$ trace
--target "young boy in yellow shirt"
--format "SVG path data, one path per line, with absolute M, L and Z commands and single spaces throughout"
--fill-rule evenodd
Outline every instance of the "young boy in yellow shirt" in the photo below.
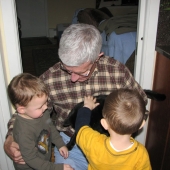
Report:
M 106 99 L 102 113 L 103 113 L 103 119 L 101 119 L 101 123 L 104 128 L 109 131 L 110 137 L 103 135 L 89 127 L 88 125 L 90 121 L 91 111 L 97 106 L 96 99 L 90 96 L 84 98 L 84 106 L 78 112 L 75 127 L 76 132 L 78 133 L 76 139 L 77 143 L 83 151 L 87 158 L 89 163 L 88 170 L 114 170 L 112 169 L 121 170 L 151 170 L 150 160 L 146 148 L 141 144 L 130 136 L 139 129 L 143 127 L 144 124 L 145 104 L 141 96 L 136 91 L 132 90 L 125 89 L 121 89 L 112 92 Z

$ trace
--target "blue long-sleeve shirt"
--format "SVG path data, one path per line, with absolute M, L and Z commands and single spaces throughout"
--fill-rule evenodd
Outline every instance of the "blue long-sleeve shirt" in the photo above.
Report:
M 75 126 L 75 132 L 77 133 L 81 127 L 85 125 L 89 125 L 91 116 L 91 110 L 90 109 L 86 107 L 83 107 L 79 109 L 77 115 Z

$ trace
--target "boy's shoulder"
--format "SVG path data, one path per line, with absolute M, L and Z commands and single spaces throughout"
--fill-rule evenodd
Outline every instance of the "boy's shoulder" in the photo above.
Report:
M 139 153 L 140 155 L 140 153 L 146 155 L 148 157 L 149 157 L 148 154 L 148 152 L 144 145 L 137 141 L 138 140 L 133 139 L 136 144 L 137 148 L 137 149 Z
M 24 133 L 23 134 L 25 133 L 26 134 L 30 132 L 30 131 L 33 127 L 33 126 L 30 120 L 28 119 L 26 119 L 18 115 L 16 115 L 16 121 L 15 119 L 13 130 L 14 128 L 14 134 L 17 130 L 20 134 Z

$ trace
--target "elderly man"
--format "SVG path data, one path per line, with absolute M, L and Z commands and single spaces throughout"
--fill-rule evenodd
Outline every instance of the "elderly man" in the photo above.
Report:
M 102 39 L 100 33 L 94 26 L 85 24 L 74 24 L 65 29 L 62 35 L 59 46 L 59 57 L 61 61 L 50 68 L 44 73 L 40 77 L 45 83 L 49 89 L 50 93 L 48 104 L 49 108 L 54 108 L 57 114 L 56 117 L 56 128 L 60 133 L 66 144 L 69 140 L 75 130 L 70 127 L 63 127 L 63 123 L 69 112 L 76 104 L 83 101 L 85 95 L 90 95 L 95 96 L 103 94 L 107 95 L 111 93 L 113 90 L 123 88 L 136 89 L 143 98 L 147 105 L 147 97 L 146 95 L 140 86 L 135 80 L 129 71 L 127 67 L 122 64 L 114 59 L 104 55 L 101 51 Z M 88 163 L 84 155 L 80 149 L 76 144 L 73 149 L 69 152 L 69 156 L 67 159 L 63 159 L 58 152 L 57 148 L 55 148 L 55 163 L 62 163 L 69 164 L 76 170 L 87 170 Z M 19 151 L 18 145 L 12 140 L 12 126 L 10 126 L 4 146 L 4 148 L 7 154 L 18 163 L 24 163 Z M 15 119 L 15 113 L 13 117 L 9 123 L 11 125 Z

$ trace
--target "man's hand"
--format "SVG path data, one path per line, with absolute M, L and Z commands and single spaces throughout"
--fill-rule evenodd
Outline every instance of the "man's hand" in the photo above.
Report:
M 100 104 L 98 103 L 96 103 L 96 98 L 95 98 L 92 96 L 88 96 L 86 97 L 85 95 L 84 102 L 84 107 L 86 107 L 90 109 L 91 110 L 92 110 Z
M 21 164 L 25 164 L 24 160 L 23 160 L 19 149 L 19 145 L 15 142 L 14 141 L 12 136 L 10 135 L 9 135 L 6 140 L 4 144 L 4 149 L 7 155 L 15 162 Z
M 64 164 L 64 170 L 74 170 L 70 165 Z

